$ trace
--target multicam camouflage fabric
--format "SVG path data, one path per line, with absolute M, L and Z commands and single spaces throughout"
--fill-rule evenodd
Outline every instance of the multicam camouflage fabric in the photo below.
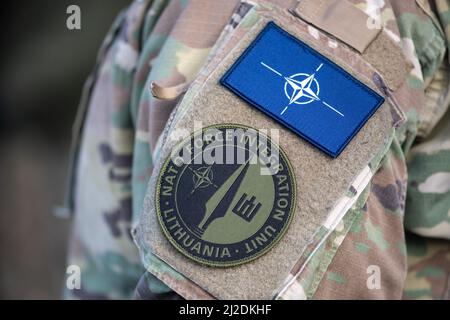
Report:
M 87 85 L 78 123 L 83 127 L 74 180 L 73 200 L 74 226 L 68 263 L 81 266 L 81 290 L 66 290 L 66 298 L 114 298 L 168 299 L 181 297 L 157 279 L 162 279 L 185 298 L 212 298 L 209 294 L 161 261 L 150 252 L 141 252 L 142 262 L 132 239 L 130 228 L 138 222 L 152 168 L 162 142 L 161 137 L 169 117 L 176 118 L 182 107 L 172 113 L 179 100 L 160 100 L 152 97 L 149 90 L 152 80 L 165 87 L 191 82 L 196 78 L 202 67 L 219 53 L 238 27 L 242 30 L 253 25 L 252 8 L 257 2 L 190 0 L 145 0 L 134 2 L 118 19 L 102 47 L 97 68 Z M 275 298 L 282 299 L 383 299 L 450 298 L 450 246 L 450 80 L 448 47 L 450 43 L 450 0 L 422 1 L 370 1 L 352 0 L 353 5 L 370 15 L 369 23 L 381 27 L 401 46 L 408 60 L 414 67 L 403 86 L 394 93 L 406 117 L 388 144 L 360 175 L 360 180 L 368 182 L 352 185 L 343 200 L 352 207 L 334 227 L 319 230 L 307 249 Z M 379 286 L 371 287 L 368 283 L 369 274 L 374 267 L 381 272 Z M 287 8 L 295 4 L 294 0 L 274 0 L 268 2 Z M 199 89 L 193 84 L 182 102 Z

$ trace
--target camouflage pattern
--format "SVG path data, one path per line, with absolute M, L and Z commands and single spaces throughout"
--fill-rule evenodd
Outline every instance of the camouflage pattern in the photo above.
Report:
M 374 176 L 369 197 L 365 206 L 366 212 L 362 219 L 357 219 L 336 255 L 314 297 L 318 299 L 329 298 L 362 298 L 449 299 L 449 256 L 450 242 L 443 240 L 430 240 L 411 235 L 405 238 L 402 223 L 411 231 L 423 236 L 449 239 L 450 193 L 448 141 L 450 137 L 449 125 L 449 61 L 445 55 L 448 51 L 449 9 L 450 1 L 436 1 L 434 8 L 426 1 L 392 1 L 379 9 L 382 25 L 400 39 L 406 56 L 414 66 L 405 86 L 397 95 L 407 117 L 405 125 L 397 130 L 396 137 L 379 170 Z M 372 265 L 379 266 L 381 271 L 381 289 L 368 289 L 363 283 L 368 277 L 367 268 Z M 371 1 L 357 5 L 362 9 L 370 11 Z M 357 267 L 350 261 L 357 261 Z
M 450 296 L 448 271 L 450 268 L 450 247 L 447 240 L 441 239 L 424 238 L 413 234 L 407 234 L 408 252 L 408 274 L 404 289 L 404 299 L 442 299 L 449 300 Z
M 183 112 L 183 108 L 201 87 L 202 80 L 209 74 L 209 66 L 216 64 L 229 49 L 227 45 L 230 39 L 246 32 L 256 21 L 255 6 L 289 8 L 296 2 L 291 0 L 256 1 L 158 0 L 136 1 L 117 19 L 100 52 L 98 65 L 86 87 L 78 122 L 82 134 L 76 158 L 73 195 L 74 226 L 68 263 L 82 267 L 81 290 L 67 290 L 66 298 L 210 299 L 214 297 L 152 254 L 141 249 L 140 256 L 133 242 L 130 230 L 137 224 L 154 162 L 171 126 Z M 351 0 L 354 5 L 371 16 L 367 23 L 379 26 L 400 46 L 413 68 L 406 81 L 393 95 L 402 109 L 402 122 L 393 131 L 390 139 L 361 173 L 340 201 L 341 211 L 333 212 L 317 233 L 273 298 L 282 299 L 413 299 L 421 298 L 450 299 L 450 103 L 449 86 L 450 0 L 425 1 L 417 0 L 393 1 Z M 194 81 L 174 112 L 179 99 L 165 100 L 152 97 L 149 89 L 152 80 L 165 88 Z M 368 285 L 371 270 L 380 270 L 380 284 L 374 288 Z

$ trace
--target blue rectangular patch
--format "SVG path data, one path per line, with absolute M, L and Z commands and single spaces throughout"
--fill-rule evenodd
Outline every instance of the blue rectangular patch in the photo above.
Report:
M 220 83 L 249 103 L 277 121 L 283 124 L 302 137 L 334 158 L 338 156 L 355 135 L 379 107 L 383 104 L 384 100 L 381 96 L 334 63 L 285 31 L 272 22 L 270 22 L 221 79 Z

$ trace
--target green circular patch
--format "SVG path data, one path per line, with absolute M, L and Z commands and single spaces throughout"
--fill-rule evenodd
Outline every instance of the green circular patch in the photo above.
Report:
M 184 255 L 200 263 L 212 266 L 232 266 L 248 262 L 263 255 L 278 242 L 286 230 L 294 214 L 295 202 L 295 179 L 290 163 L 283 151 L 267 136 L 254 129 L 240 125 L 227 125 L 211 126 L 193 134 L 179 145 L 165 162 L 159 176 L 156 193 L 156 211 L 161 226 L 168 240 Z

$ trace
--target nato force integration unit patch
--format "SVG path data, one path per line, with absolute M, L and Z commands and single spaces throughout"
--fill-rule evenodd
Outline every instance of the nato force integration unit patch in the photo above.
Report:
M 222 78 L 220 82 L 238 96 L 299 135 L 332 157 L 336 158 L 366 122 L 383 103 L 384 99 L 370 88 L 355 78 L 342 68 L 307 45 L 279 27 L 274 22 L 269 22 L 263 30 Z
M 261 256 L 270 250 L 284 234 L 293 216 L 296 203 L 295 196 L 295 180 L 291 166 L 284 152 L 266 135 L 254 129 L 239 125 L 215 125 L 194 133 L 177 147 L 164 164 L 159 176 L 156 193 L 156 208 L 158 219 L 167 238 L 182 254 L 198 262 L 211 266 L 232 266 L 248 262 Z

